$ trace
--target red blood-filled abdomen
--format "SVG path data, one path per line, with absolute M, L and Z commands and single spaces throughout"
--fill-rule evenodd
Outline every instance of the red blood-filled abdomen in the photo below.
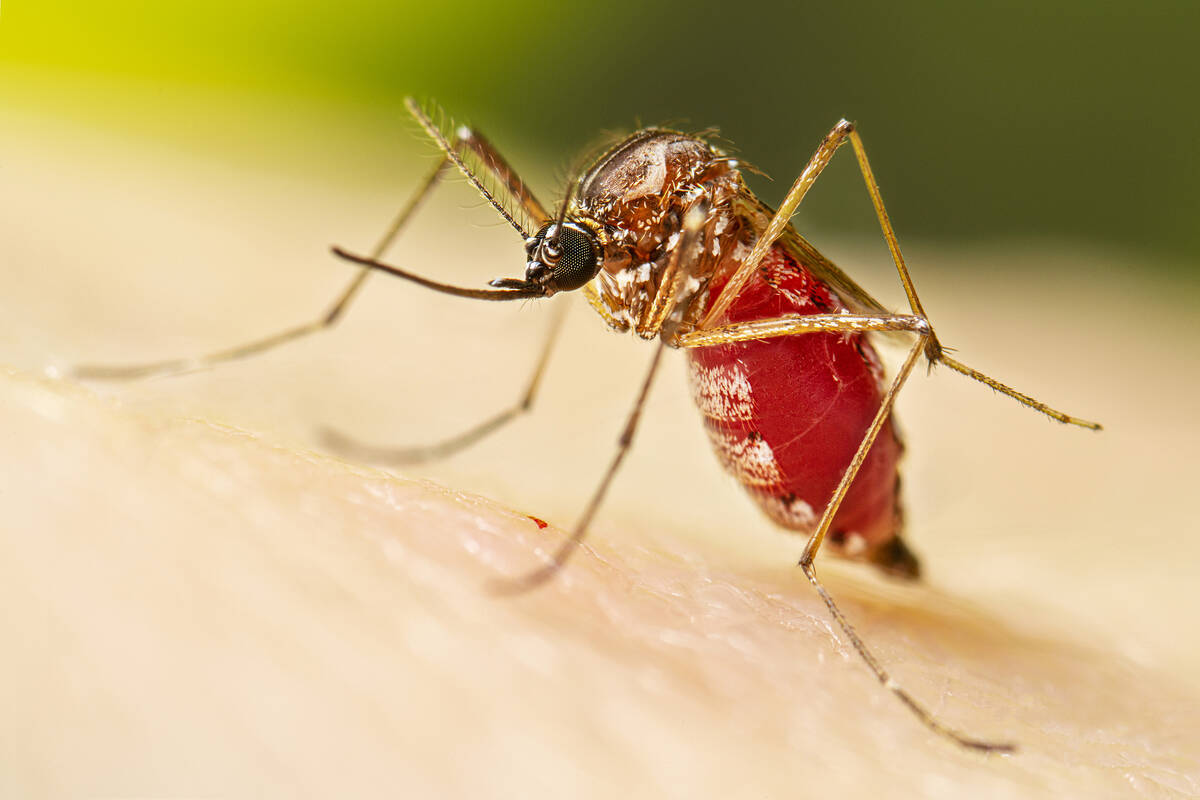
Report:
M 773 520 L 788 528 L 807 533 L 812 531 L 880 406 L 884 390 L 881 364 L 867 339 L 862 334 L 812 333 L 689 350 L 692 391 L 719 459 Z M 827 544 L 848 557 L 870 561 L 900 574 L 916 574 L 916 561 L 897 539 L 902 522 L 896 470 L 903 448 L 888 419 L 834 519 Z M 845 309 L 840 300 L 781 248 L 774 247 L 755 276 L 734 301 L 721 325 L 767 319 L 786 314 L 825 314 Z M 709 296 L 714 299 L 721 286 L 713 282 Z

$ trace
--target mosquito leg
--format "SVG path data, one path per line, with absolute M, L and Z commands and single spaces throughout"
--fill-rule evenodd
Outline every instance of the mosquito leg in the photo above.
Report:
M 801 559 L 801 565 L 811 564 L 823 543 L 837 511 L 867 455 L 878 434 L 888 419 L 897 394 L 909 376 L 927 340 L 927 335 L 922 335 L 915 344 L 882 400 L 880 407 L 834 492 L 816 528 L 808 540 Z
M 848 126 L 847 133 L 850 139 L 883 234 L 897 269 L 911 308 L 915 315 L 926 316 L 898 244 L 898 241 L 883 202 L 879 188 L 871 167 L 860 135 L 851 123 L 842 122 Z M 935 337 L 931 337 L 930 345 L 940 350 Z
M 827 534 L 835 515 L 877 436 L 889 417 L 896 397 L 928 342 L 929 334 L 922 334 L 911 350 L 884 397 L 880 407 L 834 492 L 815 530 L 808 540 L 799 563 L 805 575 L 815 588 L 836 622 L 856 651 L 881 684 L 895 695 L 930 730 L 966 748 L 988 752 L 1013 752 L 1015 748 L 1011 743 L 989 742 L 968 737 L 945 725 L 894 680 L 869 650 L 844 616 L 831 596 L 818 579 L 815 571 L 814 560 Z
M 822 331 L 857 332 L 888 331 L 909 331 L 919 334 L 931 335 L 931 329 L 925 317 L 911 315 L 868 316 L 837 314 L 833 315 L 788 315 L 777 318 L 692 331 L 678 337 L 674 344 L 686 348 L 710 346 Z M 1057 421 L 1096 430 L 1101 430 L 1100 424 L 1072 416 L 1057 410 L 986 375 L 940 352 L 937 362 L 978 381 Z
M 83 379 L 130 380 L 158 376 L 175 375 L 212 367 L 224 363 L 249 357 L 333 326 L 356 296 L 370 272 L 369 268 L 359 270 L 329 309 L 317 319 L 238 346 L 196 357 L 173 359 L 130 365 L 80 365 L 73 368 L 72 376 Z M 443 156 L 395 218 L 371 252 L 373 258 L 380 258 L 389 247 L 424 200 L 445 174 L 449 160 Z
M 698 327 L 702 330 L 715 327 L 770 249 L 789 226 L 791 218 L 809 190 L 832 159 L 838 148 L 848 140 L 852 145 L 883 234 L 894 262 L 914 316 L 928 319 L 902 254 L 860 135 L 851 122 L 842 119 L 827 135 L 795 182 L 749 254 L 725 286 Z M 1015 399 L 1026 406 L 1061 422 L 1099 431 L 1102 425 L 1054 409 L 972 368 L 945 356 L 943 347 L 930 327 L 926 337 L 925 354 L 930 364 L 943 363 L 952 369 Z
M 829 132 L 796 180 L 778 209 L 746 258 L 711 307 L 701 327 L 710 327 L 721 317 L 755 271 L 765 255 L 789 226 L 793 215 L 814 183 L 831 161 L 837 150 L 849 139 L 853 146 L 884 235 L 898 270 L 913 313 L 922 317 L 926 316 L 904 261 L 860 137 L 851 122 L 843 119 Z M 940 351 L 936 338 L 930 335 L 928 348 L 935 353 Z
M 790 315 L 686 333 L 676 338 L 674 344 L 686 348 L 717 346 L 737 342 L 813 333 L 858 333 L 889 330 L 910 331 L 918 334 L 918 338 L 884 396 L 878 409 L 851 461 L 842 476 L 804 550 L 800 565 L 811 564 L 824 541 L 839 507 L 866 458 L 873 443 L 889 417 L 897 395 L 909 376 L 930 335 L 925 318 L 912 315 L 896 315 L 888 317 L 877 317 L 842 314 Z
M 890 331 L 906 331 L 921 335 L 929 335 L 929 324 L 923 317 L 904 315 L 871 316 L 844 314 L 824 314 L 806 315 L 794 314 L 767 319 L 691 331 L 677 337 L 673 344 L 686 348 L 704 347 L 810 333 L 830 332 L 855 333 Z
M 895 330 L 917 333 L 918 338 L 884 396 L 877 412 L 840 480 L 817 525 L 807 542 L 799 563 L 807 578 L 817 591 L 833 618 L 859 655 L 881 684 L 895 695 L 930 730 L 966 748 L 989 752 L 1012 752 L 1015 748 L 1012 744 L 984 741 L 967 737 L 944 724 L 893 679 L 865 645 L 816 575 L 814 561 L 826 537 L 838 510 L 878 435 L 890 416 L 896 397 L 925 349 L 931 333 L 924 316 L 900 315 L 878 317 L 834 314 L 830 315 L 794 315 L 691 332 L 678 337 L 675 343 L 682 347 L 702 347 L 783 336 L 835 331 L 849 333 Z
M 518 594 L 538 587 L 554 576 L 562 567 L 583 540 L 593 518 L 604 498 L 613 479 L 630 448 L 651 386 L 666 346 L 666 337 L 659 342 L 647 373 L 618 441 L 617 450 L 602 480 L 594 492 L 584 512 L 577 522 L 568 539 L 564 541 L 546 564 L 520 577 L 496 579 L 491 586 L 497 594 Z
M 409 447 L 380 447 L 359 442 L 334 430 L 326 429 L 321 432 L 321 439 L 327 447 L 350 459 L 381 464 L 404 465 L 428 462 L 447 457 L 469 447 L 523 414 L 531 410 L 546 367 L 564 321 L 567 303 L 559 303 L 538 360 L 524 392 L 518 401 L 511 406 L 457 435 L 429 445 Z
M 693 255 L 702 238 L 702 231 L 707 215 L 707 204 L 695 203 L 684 214 L 681 235 L 664 272 L 664 285 L 656 299 L 653 327 L 659 334 L 659 343 L 625 426 L 619 438 L 616 452 L 604 476 L 568 539 L 562 543 L 549 562 L 525 575 L 514 579 L 501 579 L 492 584 L 496 593 L 515 594 L 536 588 L 554 576 L 580 544 L 611 483 L 630 448 L 650 389 L 666 346 L 674 343 L 678 322 L 672 319 L 672 311 L 678 307 L 679 294 L 694 263 Z
M 896 315 L 879 317 L 844 314 L 792 315 L 689 332 L 677 337 L 673 344 L 686 348 L 717 346 L 731 343 L 810 333 L 859 333 L 885 331 L 909 331 L 918 335 L 918 339 L 881 401 L 881 405 L 849 465 L 838 484 L 816 528 L 807 543 L 801 563 L 811 564 L 824 541 L 833 519 L 853 480 L 866 458 L 872 444 L 887 420 L 899 391 L 907 379 L 932 334 L 925 317 L 913 315 Z M 953 361 L 955 368 L 971 369 Z
M 918 316 L 927 317 L 901 251 L 860 135 L 851 125 L 847 132 L 878 219 L 880 227 L 892 256 L 913 313 Z M 942 363 L 959 373 L 978 381 L 1057 421 L 1094 430 L 1103 429 L 1100 424 L 1076 417 L 1054 409 L 1043 403 L 945 355 L 944 350 L 936 336 L 931 331 L 925 351 L 930 364 Z
M 853 128 L 850 122 L 842 120 L 827 135 L 789 190 L 783 201 L 749 253 L 716 298 L 699 327 L 712 327 L 724 314 L 757 269 L 762 260 L 791 223 L 791 218 L 812 186 L 828 164 Z
M 1010 397 L 1022 404 L 1057 421 L 1097 431 L 1102 430 L 1102 424 L 1072 416 L 1057 410 L 982 373 L 948 356 L 943 351 L 938 358 L 938 363 L 944 364 L 953 370 L 982 383 L 997 391 Z
M 894 694 L 928 729 L 968 749 L 990 753 L 1014 753 L 1017 747 L 1012 743 L 981 740 L 967 736 L 943 723 L 892 678 L 883 666 L 867 648 L 852 626 L 842 613 L 834 600 L 817 577 L 813 564 L 801 562 L 800 566 L 808 580 L 814 587 L 839 627 L 850 641 L 855 650 L 882 685 Z
M 406 103 L 410 111 L 443 152 L 442 158 L 398 214 L 383 236 L 370 252 L 369 260 L 376 261 L 381 258 L 431 191 L 445 175 L 450 164 L 457 166 L 474 186 L 524 235 L 529 235 L 513 215 L 519 216 L 526 228 L 545 219 L 545 210 L 525 184 L 499 153 L 482 135 L 465 126 L 453 127 L 453 133 L 446 133 L 410 98 Z M 370 271 L 364 268 L 360 270 L 325 313 L 314 320 L 241 345 L 201 356 L 129 365 L 80 365 L 71 370 L 75 377 L 87 379 L 126 380 L 185 373 L 252 356 L 333 326 L 356 296 Z

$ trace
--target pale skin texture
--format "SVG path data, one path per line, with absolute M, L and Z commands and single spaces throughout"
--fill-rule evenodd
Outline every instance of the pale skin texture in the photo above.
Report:
M 1195 307 L 1194 289 L 1161 299 L 1114 270 L 1056 252 L 907 251 L 920 292 L 940 335 L 969 362 L 1109 429 L 1098 435 L 1054 425 L 943 369 L 926 381 L 919 369 L 898 406 L 910 453 L 904 474 L 913 535 L 930 578 L 909 588 L 819 558 L 830 591 L 894 675 L 947 721 L 973 734 L 1017 741 L 1018 756 L 982 759 L 932 737 L 865 672 L 794 565 L 804 541 L 775 531 L 717 468 L 686 395 L 681 357 L 667 359 L 630 459 L 586 546 L 557 580 L 525 598 L 496 599 L 482 590 L 489 577 L 531 569 L 563 536 L 603 469 L 650 347 L 610 335 L 577 299 L 534 415 L 443 466 L 388 472 L 314 453 L 315 428 L 326 423 L 377 443 L 425 443 L 496 412 L 518 394 L 550 315 L 535 307 L 484 307 L 376 279 L 336 332 L 215 373 L 99 389 L 34 376 L 41 364 L 183 356 L 272 331 L 321 309 L 349 274 L 321 250 L 373 240 L 427 160 L 387 186 L 353 189 L 301 173 L 283 178 L 26 123 L 5 126 L 0 245 L 15 289 L 4 296 L 6 359 L 22 368 L 1 373 L 0 636 L 7 644 L 0 690 L 0 795 L 777 797 L 918 795 L 934 797 L 1191 796 L 1200 791 L 1200 654 L 1194 638 L 1196 538 L 1186 457 L 1197 445 L 1194 403 L 1196 318 L 1158 317 L 1130 331 L 1097 320 L 1133 309 Z M 479 229 L 466 188 L 451 185 L 420 230 L 393 256 L 460 283 L 519 273 L 521 248 L 506 229 Z M 885 249 L 841 248 L 839 262 L 898 295 Z M 1069 303 L 1068 292 L 1080 266 L 1092 281 Z M 968 258 L 982 268 L 968 279 L 955 270 Z

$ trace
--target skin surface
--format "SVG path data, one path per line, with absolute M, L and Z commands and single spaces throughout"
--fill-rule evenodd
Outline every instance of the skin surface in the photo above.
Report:
M 714 797 L 1185 797 L 1200 794 L 1200 652 L 1194 633 L 1197 556 L 1189 461 L 1200 440 L 1192 412 L 1197 378 L 1196 287 L 1146 288 L 1104 261 L 1049 249 L 954 252 L 909 246 L 915 277 L 939 332 L 970 363 L 1109 427 L 1099 436 L 1058 427 L 952 374 L 914 375 L 897 412 L 910 449 L 904 469 L 911 544 L 923 557 L 927 580 L 909 588 L 821 558 L 821 573 L 848 616 L 898 680 L 956 727 L 1020 743 L 1018 756 L 981 759 L 934 738 L 867 675 L 793 565 L 803 542 L 772 527 L 715 464 L 687 392 L 682 357 L 667 361 L 632 453 L 588 544 L 555 582 L 526 597 L 498 600 L 483 589 L 491 577 L 530 569 L 555 545 L 601 474 L 650 348 L 610 334 L 580 304 L 573 310 L 534 415 L 447 464 L 387 472 L 314 452 L 315 428 L 326 423 L 373 442 L 422 443 L 459 430 L 518 397 L 548 316 L 534 307 L 483 307 L 376 279 L 336 332 L 212 373 L 120 386 L 86 387 L 36 374 L 48 362 L 135 360 L 201 352 L 304 320 L 350 277 L 323 249 L 371 241 L 425 165 L 363 189 L 304 173 L 285 176 L 151 146 L 77 133 L 40 120 L 6 120 L 0 139 L 6 169 L 0 235 L 7 279 L 0 396 L 0 640 L 7 642 L 0 674 L 0 796 L 165 796 Z M 468 191 L 459 185 L 430 205 L 428 221 L 393 254 L 398 261 L 471 285 L 521 269 L 520 244 L 481 211 L 461 211 Z M 829 248 L 865 285 L 895 287 L 884 252 Z M 1110 317 L 1155 308 L 1139 325 L 1116 328 Z

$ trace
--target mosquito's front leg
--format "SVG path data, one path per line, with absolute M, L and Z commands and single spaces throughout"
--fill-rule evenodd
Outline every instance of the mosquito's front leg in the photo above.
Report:
M 659 340 L 654 356 L 618 441 L 617 448 L 609 467 L 567 540 L 559 548 L 548 563 L 516 579 L 502 579 L 494 586 L 500 593 L 516 593 L 536 588 L 554 576 L 563 566 L 585 537 L 591 523 L 632 444 L 649 391 L 666 346 L 676 344 L 674 311 L 678 310 L 679 296 L 697 262 L 696 254 L 703 251 L 703 227 L 707 219 L 708 205 L 697 201 L 684 213 L 679 239 L 671 253 L 665 271 L 662 306 L 656 315 Z
M 520 178 L 499 153 L 481 134 L 461 125 L 448 137 L 423 109 L 410 99 L 408 108 L 444 152 L 436 166 L 421 183 L 370 252 L 369 260 L 378 260 L 384 255 L 427 197 L 444 176 L 451 164 L 456 165 L 513 226 L 527 236 L 532 224 L 539 224 L 546 216 L 545 210 Z M 259 339 L 197 357 L 179 358 L 132 365 L 79 365 L 70 370 L 74 376 L 82 379 L 125 380 L 185 373 L 256 355 L 286 343 L 332 327 L 341 317 L 358 294 L 370 270 L 365 268 L 359 271 L 324 314 L 315 319 Z
M 176 375 L 213 367 L 223 363 L 238 360 L 262 353 L 289 342 L 331 327 L 336 323 L 359 292 L 371 270 L 364 268 L 359 270 L 329 308 L 316 319 L 240 345 L 199 356 L 163 360 L 138 364 L 118 365 L 77 365 L 71 370 L 72 376 L 83 379 L 116 380 L 131 380 L 159 376 Z M 371 252 L 378 258 L 386 251 L 445 173 L 449 161 L 443 156 L 397 215 Z
M 524 392 L 514 404 L 461 433 L 433 444 L 410 447 L 382 447 L 363 443 L 331 429 L 321 431 L 321 438 L 327 447 L 353 460 L 384 464 L 403 465 L 429 462 L 450 456 L 476 443 L 515 419 L 531 410 L 553 347 L 561 330 L 567 307 L 566 302 L 560 302 L 556 309 L 538 360 Z
M 606 495 L 610 485 L 632 444 L 649 391 L 657 371 L 666 343 L 665 337 L 656 346 L 654 355 L 634 404 L 618 439 L 617 450 L 605 474 L 571 533 L 546 564 L 524 575 L 514 579 L 503 578 L 495 580 L 493 587 L 496 592 L 502 594 L 515 594 L 533 589 L 545 583 L 559 571 L 585 538 L 592 520 Z

